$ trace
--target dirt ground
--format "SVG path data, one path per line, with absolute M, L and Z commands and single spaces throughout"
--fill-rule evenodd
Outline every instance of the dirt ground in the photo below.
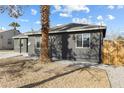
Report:
M 18 57 L 4 59 L 0 59 L 0 87 L 8 88 L 13 87 L 28 88 L 39 87 L 44 88 L 42 87 L 49 88 L 53 88 L 51 87 L 58 88 L 85 88 L 83 87 L 90 88 L 95 88 L 99 87 L 101 88 L 110 87 L 110 85 L 106 71 L 103 70 L 103 69 L 87 67 L 79 67 L 72 65 L 66 64 L 62 64 L 55 62 L 47 64 L 42 64 L 37 60 L 35 60 L 28 58 L 20 56 Z

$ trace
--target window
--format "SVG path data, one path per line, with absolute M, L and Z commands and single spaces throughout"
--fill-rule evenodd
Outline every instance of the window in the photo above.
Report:
M 8 39 L 8 44 L 12 44 L 12 39 Z
M 35 37 L 35 47 L 39 49 L 40 47 L 40 37 Z
M 25 40 L 21 39 L 21 47 L 23 47 L 24 41 Z
M 82 34 L 78 35 L 77 36 L 77 47 L 82 47 Z
M 89 47 L 90 45 L 90 40 L 89 42 L 90 34 L 84 34 L 83 37 L 83 47 Z
M 40 48 L 40 42 L 37 42 L 36 45 L 37 48 Z
M 21 47 L 23 47 L 23 43 L 21 43 Z
M 78 34 L 77 37 L 77 43 L 76 41 L 77 45 L 76 47 L 78 48 L 87 47 L 91 46 L 90 45 L 90 34 L 88 33 L 84 33 L 86 34 Z
M 0 38 L 3 39 L 3 38 L 2 34 Z

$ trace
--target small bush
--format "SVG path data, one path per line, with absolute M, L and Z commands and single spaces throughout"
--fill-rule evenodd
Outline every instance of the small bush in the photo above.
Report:
M 105 40 L 103 43 L 104 46 L 103 47 L 102 53 L 103 53 L 102 59 L 104 64 L 120 65 L 124 65 L 124 40 L 112 40 L 114 41 L 110 40 Z

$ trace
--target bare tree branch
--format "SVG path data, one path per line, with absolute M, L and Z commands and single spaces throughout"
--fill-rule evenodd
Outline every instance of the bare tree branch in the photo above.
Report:
M 3 12 L 8 11 L 8 15 L 11 17 L 15 18 L 19 18 L 18 17 L 23 15 L 22 6 L 16 5 L 7 5 L 9 6 L 0 5 L 0 13 L 5 13 Z

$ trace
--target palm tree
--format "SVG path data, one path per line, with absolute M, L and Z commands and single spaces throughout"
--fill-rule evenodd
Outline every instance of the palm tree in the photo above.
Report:
M 41 21 L 42 25 L 41 32 L 42 35 L 41 42 L 42 40 L 41 44 L 41 48 L 40 59 L 42 63 L 46 63 L 51 62 L 50 57 L 49 59 L 48 45 L 48 34 L 50 30 L 49 23 L 50 8 L 50 6 L 48 5 L 44 5 L 42 6 L 41 7 Z
M 17 19 L 19 17 L 23 15 L 22 6 L 14 5 L 6 5 L 8 6 L 4 5 L 0 5 L 0 13 L 5 13 L 3 12 L 8 11 L 8 14 L 9 16 Z M 14 22 L 9 25 L 15 28 L 13 29 L 16 30 L 16 26 L 17 27 L 21 26 L 17 23 L 14 23 Z M 14 33 L 15 35 L 15 30 Z
M 17 22 L 13 22 L 8 25 L 14 28 L 15 31 L 17 27 L 21 27 L 20 26 Z

